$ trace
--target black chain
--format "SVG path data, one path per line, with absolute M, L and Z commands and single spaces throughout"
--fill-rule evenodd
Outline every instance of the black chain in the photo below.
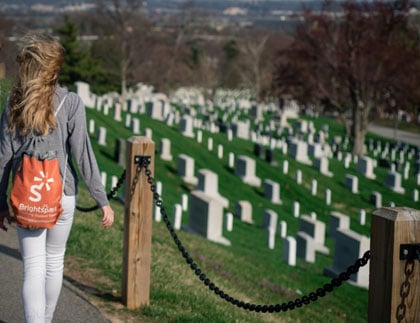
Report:
M 401 321 L 405 318 L 406 312 L 406 308 L 405 301 L 409 295 L 411 285 L 409 279 L 412 274 L 414 271 L 415 260 L 413 259 L 407 259 L 405 265 L 404 274 L 405 272 L 405 280 L 402 284 L 400 288 L 401 303 L 398 305 L 396 313 L 396 317 L 398 321 L 399 322 L 403 322 Z
M 362 258 L 357 259 L 354 264 L 348 267 L 346 271 L 339 274 L 338 277 L 332 279 L 330 283 L 326 283 L 323 287 L 319 288 L 314 292 L 312 292 L 305 296 L 298 298 L 293 301 L 285 302 L 281 304 L 261 305 L 244 302 L 234 298 L 215 285 L 203 272 L 185 249 L 177 235 L 168 217 L 165 209 L 164 209 L 162 200 L 157 192 L 151 172 L 148 168 L 148 162 L 143 162 L 142 164 L 145 168 L 145 173 L 147 177 L 147 182 L 150 184 L 156 206 L 160 207 L 160 212 L 167 227 L 174 241 L 186 262 L 203 283 L 212 291 L 221 298 L 230 303 L 246 310 L 265 313 L 267 312 L 271 313 L 292 310 L 307 305 L 311 302 L 315 301 L 319 298 L 324 296 L 335 288 L 339 287 L 343 282 L 349 279 L 352 274 L 356 274 L 362 266 L 365 266 L 368 262 L 370 258 L 370 251 L 366 251 Z
M 108 200 L 109 200 L 116 195 L 115 194 L 124 182 L 126 174 L 126 170 L 124 170 L 122 174 L 118 180 L 116 184 L 110 191 L 107 195 Z M 90 212 L 99 209 L 99 205 L 97 205 L 90 207 L 85 207 L 77 206 L 76 204 L 76 209 L 82 212 Z

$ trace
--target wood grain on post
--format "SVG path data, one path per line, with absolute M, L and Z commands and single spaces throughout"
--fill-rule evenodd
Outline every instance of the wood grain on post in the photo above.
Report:
M 420 318 L 420 261 L 414 260 L 414 271 L 407 277 L 405 271 L 407 260 L 400 260 L 400 248 L 401 244 L 416 244 L 420 243 L 420 211 L 414 209 L 402 207 L 403 208 L 382 208 L 373 212 L 371 224 L 371 253 L 369 283 L 368 321 L 372 323 L 403 322 L 419 322 Z M 404 318 L 397 320 L 397 312 L 399 315 L 404 314 Z M 408 290 L 408 297 L 401 297 L 402 290 L 404 295 Z M 406 279 L 408 279 L 409 289 L 407 287 Z M 405 307 L 405 313 L 400 309 Z
M 125 207 L 124 230 L 123 264 L 122 283 L 122 302 L 129 309 L 135 309 L 140 307 L 149 305 L 150 285 L 151 250 L 152 230 L 153 194 L 143 166 L 141 171 L 134 191 L 132 193 L 132 184 L 136 174 L 137 165 L 135 162 L 135 156 L 150 156 L 150 163 L 148 168 L 151 172 L 151 176 L 154 176 L 154 158 L 155 147 L 154 142 L 146 137 L 131 137 L 127 142 L 127 159 L 125 189 Z

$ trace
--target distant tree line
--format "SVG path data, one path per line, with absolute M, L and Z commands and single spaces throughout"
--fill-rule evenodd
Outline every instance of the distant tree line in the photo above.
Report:
M 197 12 L 192 1 L 184 1 L 181 13 L 159 23 L 146 18 L 143 12 L 143 0 L 96 0 L 96 11 L 68 15 L 57 18 L 52 31 L 61 39 L 67 53 L 60 80 L 63 85 L 73 87 L 75 81 L 83 80 L 90 83 L 93 91 L 97 93 L 115 91 L 120 92 L 123 104 L 129 87 L 139 82 L 152 84 L 156 90 L 167 93 L 180 86 L 197 86 L 203 88 L 204 94 L 210 98 L 217 87 L 250 89 L 255 100 L 261 101 L 267 99 L 295 99 L 302 105 L 337 114 L 347 127 L 355 154 L 362 154 L 365 135 L 370 121 L 386 112 L 395 114 L 400 108 L 418 115 L 420 108 L 420 26 L 417 16 L 410 14 L 413 5 L 412 1 L 348 1 L 340 2 L 342 10 L 337 12 L 337 1 L 325 0 L 321 12 L 304 11 L 303 22 L 290 34 L 270 30 L 217 28 L 200 24 L 203 13 Z M 0 16 L 0 62 L 10 60 L 1 48 L 6 46 L 4 37 L 11 23 Z

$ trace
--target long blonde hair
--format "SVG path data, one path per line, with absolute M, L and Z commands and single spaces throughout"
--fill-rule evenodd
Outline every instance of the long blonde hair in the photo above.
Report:
M 51 128 L 57 127 L 57 123 L 54 115 L 54 107 L 53 98 L 58 82 L 59 74 L 64 58 L 64 49 L 57 39 L 48 35 L 33 34 L 24 36 L 17 56 L 18 68 L 18 76 L 10 97 L 10 108 L 8 113 L 9 131 L 17 133 L 21 135 L 26 135 L 31 132 L 38 135 L 47 135 Z

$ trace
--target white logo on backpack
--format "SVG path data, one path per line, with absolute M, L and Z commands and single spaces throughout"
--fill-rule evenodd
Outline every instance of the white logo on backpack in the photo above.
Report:
M 29 196 L 29 200 L 33 202 L 37 202 L 41 201 L 42 197 L 40 191 L 43 187 L 45 184 L 46 191 L 50 191 L 51 189 L 50 184 L 48 183 L 53 183 L 55 179 L 51 178 L 48 178 L 48 174 L 44 174 L 44 172 L 40 171 L 40 177 L 35 176 L 34 178 L 34 182 L 42 182 L 39 184 L 35 184 L 31 185 L 30 190 L 30 191 L 33 195 Z

